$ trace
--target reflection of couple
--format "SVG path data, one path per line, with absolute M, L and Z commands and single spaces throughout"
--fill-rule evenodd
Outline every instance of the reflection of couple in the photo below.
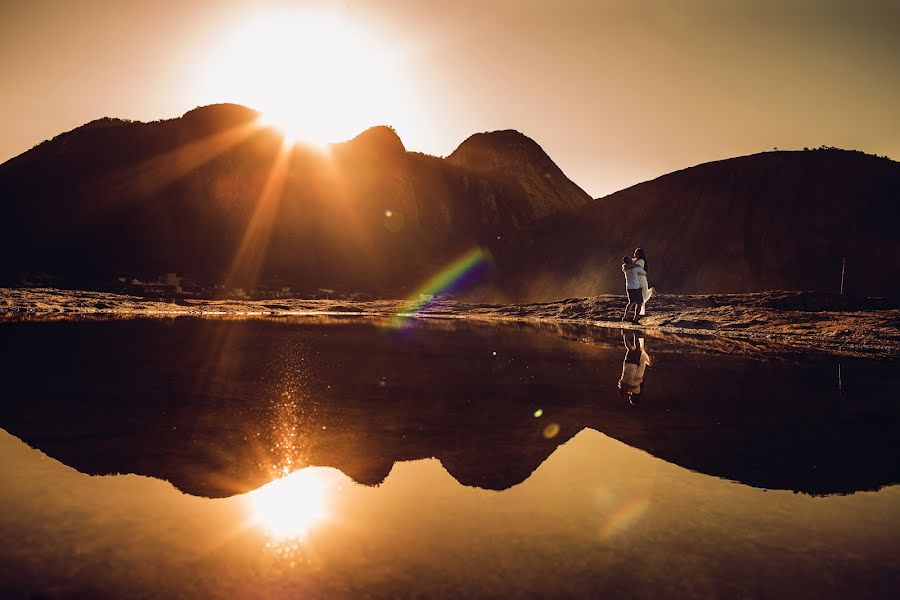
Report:
M 644 389 L 644 380 L 646 368 L 651 365 L 651 359 L 645 348 L 644 338 L 638 336 L 634 330 L 626 330 L 622 329 L 623 339 L 626 350 L 621 377 L 618 383 L 619 396 L 628 400 L 630 404 L 636 405 L 640 402 Z
M 629 320 L 635 323 L 639 323 L 641 317 L 646 315 L 646 302 L 655 295 L 655 290 L 649 287 L 647 276 L 648 268 L 645 251 L 640 247 L 634 251 L 634 257 L 623 257 L 622 271 L 625 275 L 626 285 L 626 293 L 628 301 L 622 321 Z M 634 317 L 628 320 L 628 314 L 634 306 Z

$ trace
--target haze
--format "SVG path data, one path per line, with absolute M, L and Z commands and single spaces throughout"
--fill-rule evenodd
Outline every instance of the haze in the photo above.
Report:
M 900 3 L 884 1 L 687 2 L 674 9 L 668 0 L 636 2 L 584 1 L 424 2 L 420 1 L 260 2 L 215 0 L 107 2 L 0 2 L 0 124 L 0 161 L 4 161 L 57 134 L 105 115 L 146 121 L 175 117 L 198 105 L 234 101 L 262 111 L 296 137 L 315 143 L 344 140 L 372 124 L 394 125 L 408 149 L 445 156 L 473 132 L 511 128 L 533 137 L 574 181 L 595 197 L 698 163 L 770 149 L 831 145 L 900 158 L 900 35 Z

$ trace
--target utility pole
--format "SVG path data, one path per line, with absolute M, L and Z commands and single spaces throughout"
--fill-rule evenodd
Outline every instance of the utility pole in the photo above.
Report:
M 843 394 L 842 381 L 842 368 L 840 360 L 838 363 L 838 377 L 837 388 L 839 393 Z
M 840 287 L 840 295 L 844 295 L 844 281 L 845 275 L 846 257 L 842 258 L 842 267 Z

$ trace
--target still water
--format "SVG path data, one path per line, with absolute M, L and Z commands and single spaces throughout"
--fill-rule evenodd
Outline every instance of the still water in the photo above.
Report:
M 762 347 L 731 348 L 728 354 L 708 341 L 650 337 L 609 330 L 441 321 L 392 321 L 322 318 L 228 320 L 179 318 L 0 324 L 4 392 L 0 416 L 0 597 L 219 597 L 224 598 L 447 597 L 893 597 L 900 579 L 900 447 L 895 438 L 900 418 L 900 377 L 894 363 L 787 355 Z

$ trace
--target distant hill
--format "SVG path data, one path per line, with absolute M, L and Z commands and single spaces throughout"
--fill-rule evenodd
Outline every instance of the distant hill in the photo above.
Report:
M 526 223 L 585 205 L 584 198 L 579 194 L 573 192 L 571 182 L 535 141 L 513 130 L 495 132 L 475 134 L 468 138 L 447 158 L 447 162 L 474 173 L 493 179 L 500 179 L 510 188 L 516 190 L 532 200 L 512 217 L 518 223 Z
M 477 245 L 487 246 L 540 218 L 579 207 L 592 199 L 562 174 L 536 142 L 517 132 L 482 133 L 462 145 L 449 160 L 406 151 L 394 130 L 377 126 L 323 155 L 301 146 L 285 151 L 279 134 L 256 125 L 258 113 L 237 105 L 216 105 L 195 109 L 177 119 L 148 123 L 101 119 L 54 138 L 0 166 L 0 198 L 6 215 L 0 226 L 0 279 L 8 284 L 34 273 L 53 274 L 62 285 L 96 287 L 119 275 L 153 277 L 162 272 L 178 271 L 209 281 L 249 287 L 273 277 L 301 288 L 329 287 L 396 295 L 415 285 L 464 249 Z M 490 166 L 474 158 L 481 152 L 496 159 Z
M 473 298 L 523 301 L 622 292 L 619 259 L 640 244 L 648 251 L 651 284 L 669 293 L 716 293 L 787 289 L 838 290 L 842 259 L 846 258 L 846 291 L 856 295 L 898 295 L 900 258 L 900 164 L 889 159 L 835 149 L 794 152 L 769 152 L 694 166 L 595 200 L 568 179 L 534 140 L 512 130 L 473 134 L 445 159 L 409 151 L 390 127 L 374 127 L 322 154 L 301 146 L 286 149 L 278 133 L 257 125 L 258 113 L 236 104 L 196 108 L 179 118 L 149 123 L 104 118 L 60 135 L 1 165 L 0 285 L 14 285 L 37 277 L 70 287 L 105 287 L 119 275 L 152 278 L 163 272 L 182 272 L 203 281 L 247 288 L 272 279 L 301 289 L 331 288 L 389 296 L 404 295 L 463 251 L 479 245 L 493 257 L 491 269 L 473 292 Z
M 675 172 L 596 200 L 571 213 L 555 215 L 522 232 L 497 254 L 502 280 L 497 287 L 513 298 L 544 299 L 622 291 L 624 284 L 619 267 L 622 257 L 641 245 L 648 253 L 649 281 L 665 293 L 712 293 L 802 289 L 839 291 L 842 261 L 846 257 L 846 292 L 872 296 L 900 295 L 900 163 L 858 152 L 831 149 L 768 152 L 709 163 Z

